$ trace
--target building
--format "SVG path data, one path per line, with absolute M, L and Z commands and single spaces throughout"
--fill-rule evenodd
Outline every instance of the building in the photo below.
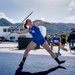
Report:
M 26 34 L 16 34 L 16 33 L 10 34 L 11 31 L 13 31 L 15 29 L 15 31 L 21 31 L 25 29 L 21 26 L 20 27 L 16 28 L 16 26 L 14 27 L 13 26 L 0 26 L 0 40 L 5 39 L 5 40 L 9 40 L 9 41 L 17 41 L 18 40 L 18 37 L 26 37 L 26 38 L 32 38 L 32 37 L 30 33 L 26 33 Z M 42 34 L 45 37 L 46 34 L 46 28 L 44 26 L 39 26 L 40 30 Z M 16 28 L 16 29 L 15 28 Z M 6 39 L 5 38 L 6 38 Z

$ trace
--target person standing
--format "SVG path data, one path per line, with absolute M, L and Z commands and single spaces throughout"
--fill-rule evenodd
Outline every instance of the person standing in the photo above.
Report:
M 66 41 L 66 35 L 64 31 L 63 30 L 61 37 L 61 48 L 64 48 Z
M 74 47 L 75 39 L 75 29 L 73 28 L 72 27 L 71 32 L 69 35 L 70 41 L 69 46 L 70 48 L 71 44 L 72 42 L 72 47 Z

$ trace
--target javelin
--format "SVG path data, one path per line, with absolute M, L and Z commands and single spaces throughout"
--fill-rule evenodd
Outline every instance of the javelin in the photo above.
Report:
M 8 34 L 0 43 L 1 44 L 10 34 L 20 26 L 22 25 L 18 25 L 17 28 L 16 26 L 14 30 L 13 28 L 13 31 Z M 24 23 L 24 21 L 34 12 L 32 12 L 20 23 Z

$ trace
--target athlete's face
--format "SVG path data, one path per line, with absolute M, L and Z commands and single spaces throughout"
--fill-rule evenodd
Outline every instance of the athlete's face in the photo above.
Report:
M 55 34 L 56 37 L 58 37 L 58 34 Z
M 27 21 L 27 25 L 30 26 L 32 26 L 32 22 L 29 18 Z
M 72 29 L 72 33 L 74 30 L 75 29 Z
M 65 32 L 62 32 L 62 35 L 65 35 Z

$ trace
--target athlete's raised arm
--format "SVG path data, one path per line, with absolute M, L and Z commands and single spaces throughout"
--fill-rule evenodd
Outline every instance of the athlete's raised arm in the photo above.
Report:
M 34 25 L 37 26 L 44 24 L 48 24 L 53 25 L 56 23 L 44 22 L 46 21 L 43 21 L 39 22 L 35 22 Z
M 20 32 L 14 31 L 10 33 L 12 33 L 23 34 L 30 32 L 27 30 L 29 29 L 26 29 Z

